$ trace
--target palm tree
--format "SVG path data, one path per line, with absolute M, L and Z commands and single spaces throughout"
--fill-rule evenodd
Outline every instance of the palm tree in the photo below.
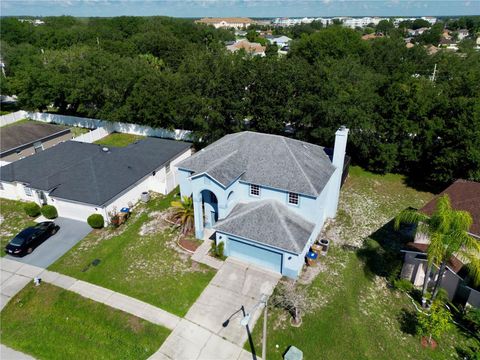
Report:
M 186 234 L 192 231 L 194 227 L 194 213 L 193 202 L 192 197 L 184 196 L 181 201 L 172 201 L 171 206 L 173 207 L 172 220 L 179 224 L 183 234 Z
M 468 212 L 452 209 L 449 196 L 446 194 L 438 198 L 434 213 L 430 217 L 424 214 L 413 210 L 403 210 L 395 219 L 394 227 L 398 230 L 400 223 L 417 224 L 416 232 L 424 234 L 429 237 L 430 243 L 427 250 L 427 270 L 422 290 L 422 303 L 426 304 L 425 297 L 429 277 L 433 264 L 439 267 L 438 275 L 432 295 L 431 302 L 435 299 L 438 293 L 443 276 L 445 272 L 448 261 L 455 255 L 459 257 L 465 262 L 469 263 L 469 271 L 475 283 L 480 283 L 480 242 L 469 235 L 468 231 L 472 223 L 472 217 Z

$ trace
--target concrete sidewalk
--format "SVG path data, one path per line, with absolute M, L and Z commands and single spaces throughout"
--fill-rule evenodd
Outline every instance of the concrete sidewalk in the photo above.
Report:
M 12 349 L 2 344 L 0 344 L 0 359 L 9 360 L 35 360 L 35 358 L 31 356 L 18 351 Z
M 246 350 L 241 347 L 226 340 L 206 329 L 183 318 L 179 324 L 169 336 L 158 351 L 151 356 L 148 360 L 253 360 L 262 360 Z
M 234 259 L 228 258 L 197 300 L 160 348 L 150 359 L 167 360 L 207 360 L 211 359 L 220 360 L 243 360 L 260 359 L 256 355 L 244 350 L 243 345 L 248 338 L 248 333 L 246 327 L 241 325 L 240 321 L 243 316 L 241 309 L 243 305 L 245 313 L 252 311 L 249 327 L 253 328 L 263 309 L 260 305 L 253 311 L 264 293 L 270 295 L 282 275 L 274 273 Z M 224 328 L 223 324 L 229 319 L 228 325 Z
M 154 306 L 136 299 L 93 284 L 64 275 L 31 265 L 25 264 L 5 258 L 0 258 L 1 280 L 1 308 L 30 281 L 35 277 L 40 277 L 43 281 L 76 293 L 82 296 L 139 317 L 155 324 L 163 326 L 171 330 L 175 328 L 180 321 L 179 317 Z
M 210 248 L 213 241 L 209 239 L 205 239 L 202 243 L 196 250 L 192 256 L 191 259 L 197 262 L 202 263 L 213 268 L 217 270 L 221 268 L 224 262 L 209 255 Z

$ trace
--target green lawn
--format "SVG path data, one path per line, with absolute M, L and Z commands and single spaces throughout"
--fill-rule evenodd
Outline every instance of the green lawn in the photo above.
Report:
M 68 291 L 46 283 L 38 287 L 29 284 L 10 301 L 1 313 L 1 342 L 14 349 L 30 354 L 39 359 L 146 359 L 158 349 L 170 333 L 168 329 L 162 327 Z
M 10 241 L 12 237 L 25 228 L 36 224 L 33 219 L 27 216 L 24 211 L 23 208 L 24 203 L 19 201 L 9 200 L 1 198 L 0 201 L 0 216 L 1 220 L 0 231 L 0 256 L 4 256 L 5 254 L 3 250 L 6 244 Z
M 94 142 L 96 144 L 97 144 L 114 147 L 124 147 L 141 139 L 145 138 L 144 136 L 136 135 L 121 133 L 113 133 L 101 139 Z
M 78 127 L 71 127 L 70 130 L 72 134 L 73 137 L 77 137 L 84 134 L 89 132 L 90 130 L 86 128 Z
M 190 260 L 189 255 L 179 252 L 175 240 L 178 231 L 165 227 L 156 232 L 146 231 L 155 221 L 160 212 L 168 208 L 173 197 L 173 193 L 167 196 L 160 196 L 153 199 L 146 205 L 138 205 L 129 221 L 116 230 L 107 229 L 94 231 L 49 268 L 51 269 L 128 295 L 137 298 L 183 317 L 214 275 L 214 270 Z M 96 266 L 86 267 L 95 259 L 100 259 L 100 264 Z
M 401 260 L 398 250 L 403 240 L 391 231 L 390 220 L 400 211 L 409 206 L 418 208 L 430 199 L 432 194 L 419 192 L 406 186 L 402 177 L 397 175 L 375 175 L 353 166 L 349 178 L 342 189 L 339 213 L 336 223 L 328 226 L 326 237 L 334 241 L 334 245 L 322 261 L 322 269 L 311 284 L 297 285 L 305 288 L 310 297 L 310 306 L 303 318 L 301 328 L 290 327 L 289 318 L 284 311 L 274 308 L 269 311 L 267 345 L 269 358 L 279 358 L 291 344 L 303 350 L 305 359 L 443 359 L 458 358 L 455 347 L 464 345 L 468 338 L 462 332 L 455 330 L 439 339 L 439 346 L 436 350 L 422 349 L 419 335 L 414 335 L 410 319 L 414 308 L 409 298 L 401 292 L 390 289 L 387 285 L 386 276 L 397 270 Z M 255 350 L 259 353 L 261 346 L 262 317 L 253 332 Z M 371 249 L 359 249 L 365 239 L 370 239 Z M 248 342 L 244 348 L 250 349 Z

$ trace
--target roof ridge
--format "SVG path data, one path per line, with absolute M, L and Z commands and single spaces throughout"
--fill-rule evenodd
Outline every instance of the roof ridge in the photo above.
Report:
M 227 154 L 222 157 L 220 157 L 216 160 L 212 162 L 210 166 L 208 166 L 204 172 L 207 173 L 211 170 L 213 169 L 227 160 L 232 156 L 238 152 L 238 150 L 235 150 Z
M 262 202 L 264 201 L 253 201 L 251 202 L 241 203 L 237 203 L 232 210 L 229 215 L 228 214 L 226 218 L 220 220 L 219 222 L 226 223 L 230 222 L 230 221 L 235 219 L 261 207 L 267 205 Z M 242 209 L 236 214 L 232 216 L 230 215 L 237 206 L 238 206 L 241 205 L 247 206 L 247 208 Z M 248 208 L 248 205 L 253 205 L 251 208 Z
M 289 240 L 295 249 L 299 250 L 293 236 L 288 227 L 283 216 L 277 207 L 278 202 L 274 200 L 271 203 L 273 209 L 280 221 L 284 230 L 288 235 Z
M 284 142 L 286 147 L 293 158 L 295 162 L 305 178 L 307 179 L 308 184 L 313 191 L 314 194 L 318 193 L 317 192 L 316 188 L 314 187 L 309 178 L 305 172 L 303 168 L 299 163 L 295 155 L 291 149 L 289 145 L 284 137 L 282 137 L 283 142 Z

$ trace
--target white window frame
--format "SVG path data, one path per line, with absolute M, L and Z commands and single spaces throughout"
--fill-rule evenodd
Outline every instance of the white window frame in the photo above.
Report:
M 24 192 L 26 196 L 32 197 L 33 195 L 32 189 L 26 185 L 23 185 Z
M 261 193 L 260 186 L 255 184 L 250 184 L 249 187 L 249 192 L 250 196 L 259 197 Z
M 298 206 L 299 206 L 299 202 L 300 198 L 298 193 L 289 192 L 287 195 L 287 200 L 289 205 Z M 293 200 L 295 201 L 292 201 Z

